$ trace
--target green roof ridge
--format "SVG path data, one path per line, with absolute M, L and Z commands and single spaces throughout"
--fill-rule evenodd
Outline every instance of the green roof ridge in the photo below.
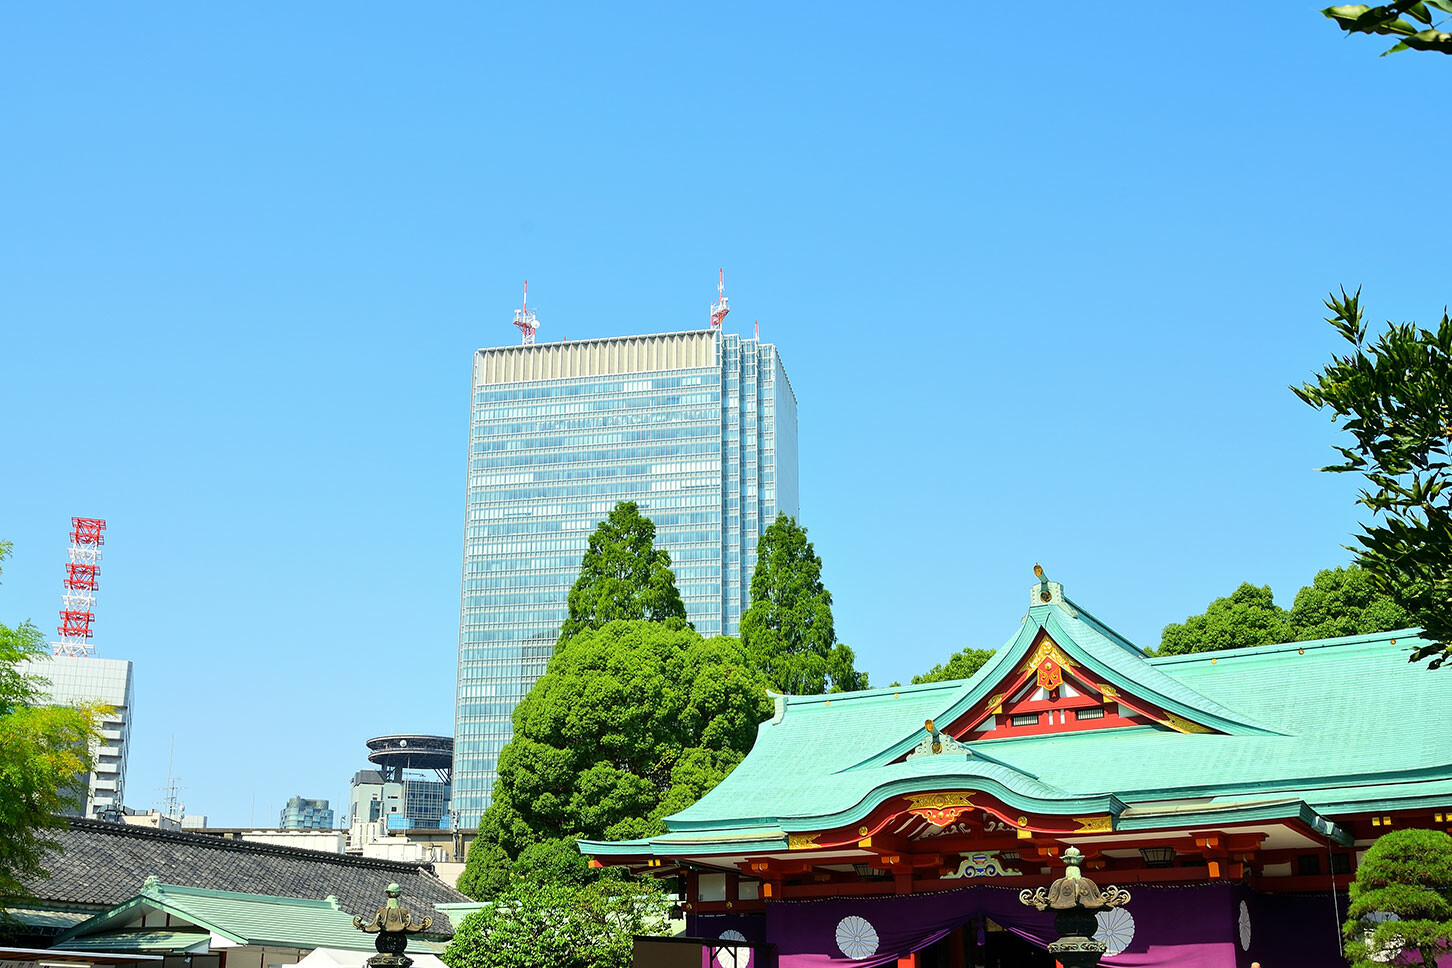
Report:
M 1422 629 L 1408 628 L 1375 633 L 1288 642 L 1184 654 L 1168 655 L 1149 655 L 1146 660 L 1157 666 L 1189 662 L 1195 662 L 1254 655 L 1281 654 L 1295 650 L 1375 644 L 1401 638 L 1421 640 Z

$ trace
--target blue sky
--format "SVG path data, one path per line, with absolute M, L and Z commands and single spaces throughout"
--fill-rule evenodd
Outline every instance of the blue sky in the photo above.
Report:
M 0 14 L 0 447 L 0 534 L 17 545 L 0 590 L 0 621 L 54 626 L 70 515 L 110 519 L 95 639 L 101 655 L 135 660 L 138 701 L 127 800 L 142 808 L 160 799 L 170 739 L 189 810 L 223 824 L 271 823 L 290 794 L 342 799 L 371 734 L 451 730 L 471 350 L 518 340 L 510 321 L 525 277 L 548 339 L 676 330 L 704 325 L 719 266 L 726 268 L 734 329 L 778 343 L 799 399 L 803 519 L 825 562 L 840 632 L 878 684 L 910 677 L 965 646 L 994 647 L 1014 632 L 1038 561 L 1081 603 L 1141 644 L 1244 580 L 1271 584 L 1284 603 L 1321 568 L 1346 562 L 1356 481 L 1324 474 L 1335 429 L 1288 392 L 1338 349 L 1319 302 L 1331 287 L 1362 285 L 1373 317 L 1430 321 L 1449 298 L 1444 220 L 1431 215 L 1430 175 L 1452 147 L 1444 116 L 1452 67 L 1430 53 L 1378 58 L 1379 40 L 1344 37 L 1310 5 L 1265 4 L 1221 23 L 1189 5 L 988 9 L 980 5 L 651 7 L 326 4 L 240 8 L 52 3 Z

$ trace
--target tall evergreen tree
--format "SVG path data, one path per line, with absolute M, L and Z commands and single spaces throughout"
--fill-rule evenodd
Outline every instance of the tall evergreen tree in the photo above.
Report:
M 806 529 L 786 514 L 780 514 L 759 539 L 756 565 L 750 585 L 750 604 L 740 623 L 741 637 L 750 659 L 776 689 L 789 694 L 816 694 L 867 688 L 867 675 L 855 671 L 853 650 L 837 641 L 831 606 L 833 598 L 821 581 L 822 561 L 806 537 Z
M 1413 660 L 1429 659 L 1432 669 L 1452 661 L 1452 317 L 1446 313 L 1431 330 L 1412 323 L 1390 324 L 1374 338 L 1364 319 L 1358 293 L 1349 297 L 1344 290 L 1325 302 L 1334 315 L 1327 319 L 1350 346 L 1348 355 L 1334 357 L 1311 382 L 1292 389 L 1302 401 L 1318 409 L 1328 409 L 1352 437 L 1351 446 L 1336 447 L 1343 461 L 1321 469 L 1329 472 L 1361 474 L 1366 480 L 1359 501 L 1373 516 L 1357 536 L 1356 562 L 1370 577 L 1375 587 L 1407 610 L 1426 643 L 1413 652 Z
M 482 899 L 516 878 L 545 869 L 567 870 L 560 857 L 576 838 L 628 839 L 664 832 L 663 818 L 684 809 L 722 780 L 752 747 L 758 724 L 772 713 L 763 677 L 748 663 L 739 641 L 721 636 L 706 640 L 694 631 L 657 622 L 614 621 L 599 629 L 582 630 L 551 658 L 547 670 L 514 712 L 514 736 L 501 752 L 491 804 L 484 813 L 461 888 Z
M 663 622 L 676 629 L 689 628 L 686 611 L 672 571 L 669 552 L 653 547 L 656 531 L 653 521 L 641 514 L 635 501 L 619 502 L 590 537 L 578 577 L 568 595 L 568 617 L 561 627 L 557 649 L 585 628 L 600 628 L 613 620 L 640 620 Z

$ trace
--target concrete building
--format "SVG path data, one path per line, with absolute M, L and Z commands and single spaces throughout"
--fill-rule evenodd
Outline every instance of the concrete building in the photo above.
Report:
M 84 802 L 75 814 L 88 818 L 118 819 L 123 805 L 133 702 L 132 663 L 128 660 L 75 656 L 39 658 L 20 663 L 21 674 L 41 677 L 47 681 L 46 692 L 50 701 L 58 705 L 97 704 L 108 707 L 100 719 L 100 740 L 93 749 L 94 767 L 86 779 Z
M 689 618 L 702 635 L 736 634 L 747 599 L 759 533 L 780 512 L 798 515 L 796 400 L 776 348 L 716 329 L 667 334 L 481 349 L 474 356 L 455 730 L 453 806 L 462 826 L 474 826 L 490 799 L 499 751 L 511 736 L 511 711 L 544 670 L 567 610 L 566 600 L 591 533 L 619 500 L 634 500 L 657 527 L 656 545 L 668 550 Z
M 334 813 L 326 799 L 310 799 L 296 796 L 287 801 L 280 813 L 279 827 L 283 830 L 298 830 L 331 829 L 334 825 Z

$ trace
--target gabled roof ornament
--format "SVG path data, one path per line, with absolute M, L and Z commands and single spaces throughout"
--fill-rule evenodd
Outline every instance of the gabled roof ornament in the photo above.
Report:
M 927 734 L 913 751 L 908 754 L 905 759 L 910 760 L 920 756 L 933 755 L 944 753 L 955 753 L 972 755 L 970 749 L 948 734 L 939 732 L 936 728 L 934 720 L 929 719 L 925 722 L 924 727 Z
M 1044 570 L 1040 564 L 1035 564 L 1033 569 L 1035 577 L 1039 579 L 1039 584 L 1032 589 L 1030 607 L 1051 604 L 1064 604 L 1062 584 L 1053 582 L 1048 579 Z

